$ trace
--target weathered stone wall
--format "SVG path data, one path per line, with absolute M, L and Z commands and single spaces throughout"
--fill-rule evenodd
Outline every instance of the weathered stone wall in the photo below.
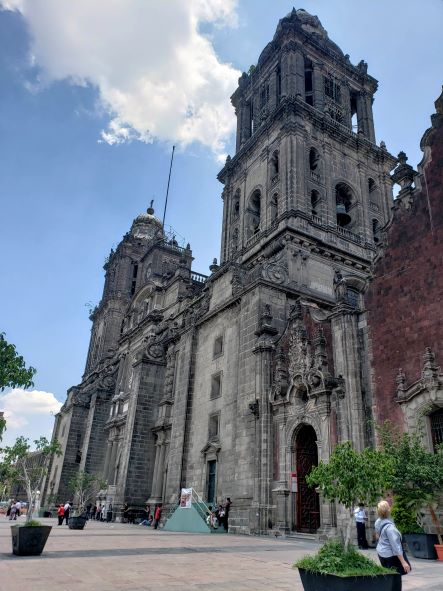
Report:
M 89 413 L 85 431 L 85 439 L 83 447 L 81 469 L 90 474 L 103 474 L 107 435 L 106 431 L 104 430 L 105 424 L 109 416 L 110 406 L 110 399 L 113 393 L 97 392 L 91 397 L 91 401 Z
M 152 479 L 155 457 L 155 437 L 152 430 L 154 426 L 158 411 L 158 404 L 162 390 L 164 375 L 164 365 L 157 364 L 141 361 L 137 369 L 139 373 L 137 393 L 132 402 L 131 416 L 128 420 L 130 437 L 130 441 L 125 443 L 129 449 L 125 479 L 125 499 L 130 500 L 131 504 L 143 506 L 151 493 Z
M 57 492 L 58 496 L 58 501 L 65 502 L 73 499 L 73 493 L 69 489 L 69 482 L 72 477 L 76 475 L 79 469 L 81 458 L 80 452 L 83 444 L 84 430 L 88 415 L 88 407 L 74 404 L 71 411 L 71 417 L 67 426 L 69 426 L 69 431 L 63 456 L 63 464 L 60 476 L 60 484 Z

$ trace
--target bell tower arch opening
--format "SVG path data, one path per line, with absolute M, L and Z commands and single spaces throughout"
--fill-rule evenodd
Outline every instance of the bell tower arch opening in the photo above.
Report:
M 343 228 L 348 226 L 352 223 L 352 218 L 349 212 L 354 204 L 355 200 L 351 188 L 346 183 L 340 182 L 335 187 L 336 215 L 337 225 Z
M 246 235 L 247 239 L 248 239 L 255 234 L 259 233 L 260 229 L 261 219 L 261 201 L 262 197 L 260 189 L 255 189 L 250 197 L 247 209 L 246 224 Z
M 314 428 L 310 425 L 304 424 L 295 430 L 292 443 L 292 467 L 291 471 L 293 484 L 291 492 L 291 520 L 292 530 L 307 533 L 315 533 L 320 526 L 320 513 L 319 496 L 315 489 L 307 485 L 306 478 L 313 468 L 318 465 L 317 437 Z

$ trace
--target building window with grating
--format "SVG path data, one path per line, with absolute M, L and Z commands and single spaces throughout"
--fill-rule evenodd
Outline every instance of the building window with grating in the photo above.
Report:
M 210 400 L 215 399 L 221 396 L 222 390 L 222 374 L 223 373 L 219 372 L 217 373 L 212 375 L 211 378 L 211 385 Z
M 355 309 L 358 309 L 359 307 L 360 294 L 358 290 L 350 287 L 348 287 L 347 290 L 347 303 Z
M 325 95 L 333 100 L 340 105 L 341 102 L 341 89 L 339 83 L 329 76 L 324 76 L 324 87 Z
M 430 415 L 431 434 L 433 443 L 434 451 L 436 451 L 436 449 L 439 444 L 443 444 L 443 407 Z
M 213 358 L 220 357 L 223 353 L 223 336 L 219 336 L 215 339 L 214 343 L 213 352 Z
M 219 438 L 219 431 L 220 415 L 221 414 L 217 413 L 209 416 L 209 423 L 208 436 L 210 441 L 214 440 Z

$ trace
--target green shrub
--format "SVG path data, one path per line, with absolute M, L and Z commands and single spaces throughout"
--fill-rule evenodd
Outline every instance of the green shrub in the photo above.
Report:
M 34 527 L 41 526 L 41 522 L 37 520 L 33 519 L 31 519 L 23 524 L 24 527 Z
M 398 495 L 395 496 L 391 514 L 396 526 L 402 534 L 413 534 L 424 533 L 423 529 L 417 522 L 417 514 L 414 507 L 410 507 L 405 499 Z
M 321 574 L 329 574 L 343 577 L 360 576 L 364 575 L 368 576 L 372 576 L 384 574 L 392 574 L 393 570 L 384 568 L 360 553 L 354 547 L 350 546 L 346 549 L 343 543 L 337 540 L 333 540 L 325 543 L 316 555 L 312 556 L 307 556 L 297 561 L 294 565 L 294 567 Z

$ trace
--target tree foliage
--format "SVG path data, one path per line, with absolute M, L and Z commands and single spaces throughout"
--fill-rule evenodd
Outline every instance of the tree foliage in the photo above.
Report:
M 69 482 L 69 489 L 75 494 L 75 502 L 77 506 L 79 515 L 85 512 L 87 501 L 94 501 L 99 491 L 107 487 L 107 482 L 98 475 L 85 472 L 80 470 Z
M 389 480 L 388 487 L 393 491 L 394 495 L 400 497 L 405 506 L 419 514 L 425 505 L 429 510 L 441 542 L 441 526 L 438 521 L 434 506 L 443 490 L 443 445 L 438 446 L 435 454 L 424 446 L 421 431 L 413 433 L 396 433 L 389 421 L 378 428 L 381 444 L 381 448 L 387 459 Z
M 0 449 L 0 473 L 3 483 L 11 487 L 15 484 L 23 484 L 26 490 L 28 503 L 27 522 L 32 519 L 32 515 L 38 492 L 41 488 L 44 476 L 47 474 L 50 460 L 54 455 L 61 455 L 61 449 L 60 444 L 56 441 L 49 442 L 46 437 L 41 437 L 33 442 L 35 451 L 31 451 L 31 443 L 29 439 L 21 436 L 16 439 L 15 444 Z
M 349 546 L 354 509 L 359 502 L 370 505 L 375 503 L 386 489 L 386 456 L 381 452 L 367 447 L 361 452 L 355 450 L 351 442 L 347 441 L 337 445 L 330 457 L 328 462 L 320 462 L 318 466 L 313 468 L 307 479 L 307 483 L 312 486 L 316 486 L 327 500 L 336 501 L 344 505 L 349 512 L 349 519 L 346 533 L 345 546 Z
M 3 435 L 4 430 L 5 432 L 6 426 L 6 421 L 3 415 L 3 413 L 0 413 L 0 442 L 2 441 Z
M 22 356 L 18 355 L 16 348 L 13 344 L 8 343 L 5 338 L 5 333 L 0 333 L 0 391 L 4 391 L 6 387 L 19 387 L 28 388 L 34 385 L 32 380 L 37 370 L 31 366 L 26 368 L 25 362 Z

